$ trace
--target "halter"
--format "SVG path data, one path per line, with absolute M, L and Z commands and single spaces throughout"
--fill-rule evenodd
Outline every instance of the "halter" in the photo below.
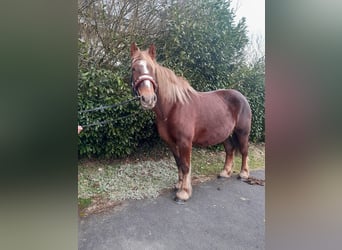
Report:
M 139 92 L 137 90 L 139 86 L 143 81 L 148 80 L 152 83 L 154 90 L 155 93 L 157 93 L 158 88 L 158 84 L 156 82 L 153 78 L 152 76 L 146 74 L 139 76 L 134 82 L 133 79 L 133 74 L 131 77 L 133 93 L 135 96 L 139 96 Z

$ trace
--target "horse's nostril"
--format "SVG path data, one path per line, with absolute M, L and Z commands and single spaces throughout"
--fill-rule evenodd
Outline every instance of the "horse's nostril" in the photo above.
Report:
M 153 100 L 156 101 L 157 100 L 157 96 L 155 95 L 154 94 Z
M 146 101 L 144 96 L 140 97 L 143 99 L 141 100 L 145 102 Z

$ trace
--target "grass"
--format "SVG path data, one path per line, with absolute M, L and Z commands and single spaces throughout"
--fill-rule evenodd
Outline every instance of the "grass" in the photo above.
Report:
M 223 168 L 225 160 L 225 153 L 223 148 L 219 147 L 214 149 L 194 148 L 192 155 L 192 168 L 193 174 L 210 176 L 219 174 Z M 265 164 L 264 154 L 265 156 L 264 148 L 264 144 L 251 144 L 249 148 L 249 159 L 248 161 L 250 170 L 254 170 L 264 168 Z M 238 172 L 240 171 L 241 163 L 241 158 L 240 154 L 236 154 L 234 158 L 234 164 L 233 171 Z
M 172 188 L 178 179 L 178 171 L 171 153 L 164 144 L 155 147 L 147 151 L 146 148 L 142 148 L 133 156 L 117 160 L 104 160 L 94 161 L 84 160 L 79 162 L 78 171 L 78 200 L 80 215 L 82 216 L 101 210 L 106 206 L 110 206 L 124 200 L 133 199 L 154 198 L 158 196 L 163 190 Z M 192 178 L 194 184 L 216 177 L 222 170 L 225 158 L 224 150 L 217 147 L 213 149 L 193 148 L 192 155 Z M 249 150 L 249 165 L 251 170 L 256 169 L 264 168 L 265 164 L 264 155 L 265 148 L 263 144 L 251 144 Z M 234 171 L 239 172 L 241 161 L 241 157 L 237 155 L 234 161 Z
M 91 198 L 79 198 L 78 201 L 79 209 L 82 210 L 90 206 L 92 202 Z

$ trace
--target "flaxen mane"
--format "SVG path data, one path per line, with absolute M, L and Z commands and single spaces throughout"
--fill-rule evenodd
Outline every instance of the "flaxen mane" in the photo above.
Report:
M 160 98 L 164 101 L 173 103 L 177 101 L 183 104 L 189 102 L 191 98 L 191 94 L 196 95 L 197 91 L 193 89 L 187 80 L 182 77 L 177 76 L 174 72 L 160 65 L 152 59 L 149 55 L 147 51 L 142 51 L 136 54 L 133 59 L 133 63 L 138 60 L 146 60 L 147 64 L 151 66 L 153 71 L 155 72 L 156 79 L 159 89 Z

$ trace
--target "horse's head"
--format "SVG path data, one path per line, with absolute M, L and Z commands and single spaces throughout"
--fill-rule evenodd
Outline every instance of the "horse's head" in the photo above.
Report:
M 155 107 L 157 100 L 157 94 L 158 85 L 156 81 L 154 69 L 153 65 L 155 58 L 156 53 L 155 46 L 151 45 L 148 51 L 140 51 L 140 50 L 135 43 L 132 43 L 130 52 L 132 61 L 131 67 L 132 69 L 132 86 L 133 90 L 136 95 L 140 96 L 140 102 L 143 108 L 147 109 L 151 109 Z

